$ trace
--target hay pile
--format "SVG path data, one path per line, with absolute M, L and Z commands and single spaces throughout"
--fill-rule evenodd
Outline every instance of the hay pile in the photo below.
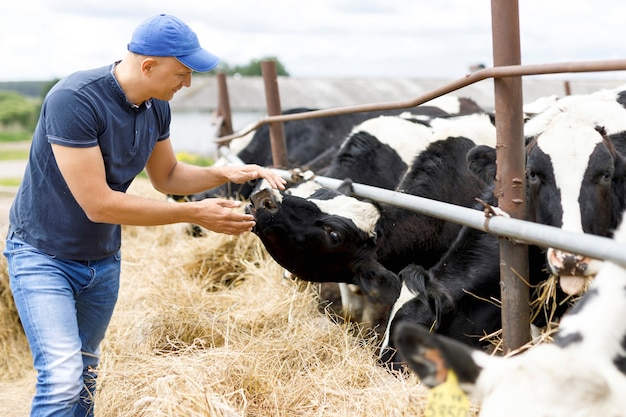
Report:
M 5 257 L 0 254 L 0 373 L 5 381 L 12 381 L 22 378 L 31 365 L 32 361 L 27 340 L 22 329 L 17 313 L 10 289 L 7 267 L 7 261 Z M 5 244 L 3 239 L 0 245 L 0 253 L 4 250 Z M 6 236 L 6 227 L 1 229 L 2 236 Z
M 282 270 L 267 254 L 256 236 L 248 234 L 235 238 L 211 233 L 206 237 L 194 238 L 187 235 L 180 225 L 148 228 L 125 227 L 123 241 L 122 284 L 119 302 L 104 344 L 96 409 L 98 417 L 147 416 L 422 416 L 427 390 L 412 376 L 394 376 L 376 364 L 374 340 L 358 334 L 358 329 L 340 323 L 319 310 L 316 289 L 313 285 L 282 279 Z M 143 195 L 152 191 L 140 180 L 131 191 Z
M 96 417 L 189 416 L 422 416 L 424 411 L 427 391 L 413 374 L 392 375 L 375 362 L 376 343 L 374 337 L 336 319 L 330 311 L 320 311 L 317 286 L 282 278 L 282 270 L 269 256 L 256 236 L 250 233 L 235 238 L 209 232 L 205 237 L 192 237 L 186 233 L 186 224 L 158 227 L 123 227 L 122 281 L 119 301 L 102 349 L 99 391 L 96 404 Z M 32 375 L 31 358 L 8 287 L 5 257 L 0 258 L 0 383 Z M 555 286 L 553 281 L 535 290 L 541 294 L 533 308 L 544 315 Z M 129 192 L 158 199 L 164 198 L 152 189 L 147 181 L 138 179 Z M 554 328 L 548 328 L 540 341 L 548 341 Z M 490 335 L 496 347 L 500 345 L 499 334 Z

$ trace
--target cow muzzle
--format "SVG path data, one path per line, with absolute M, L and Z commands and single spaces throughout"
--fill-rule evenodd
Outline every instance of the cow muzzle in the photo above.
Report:
M 586 256 L 573 254 L 569 252 L 551 248 L 547 250 L 547 260 L 552 273 L 559 276 L 559 283 L 563 291 L 569 295 L 578 295 L 582 294 L 597 271 L 594 265 L 599 262 Z
M 250 197 L 251 204 L 247 208 L 252 215 L 256 217 L 257 210 L 265 210 L 274 213 L 278 211 L 278 202 L 272 190 L 268 188 L 266 188 L 257 192 Z

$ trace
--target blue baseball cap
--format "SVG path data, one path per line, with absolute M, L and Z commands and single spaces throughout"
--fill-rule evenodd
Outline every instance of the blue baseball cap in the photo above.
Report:
M 197 36 L 188 25 L 172 15 L 160 14 L 144 21 L 134 31 L 127 49 L 131 52 L 147 56 L 174 57 L 184 65 L 196 72 L 207 72 L 215 68 L 221 60 L 200 46 Z

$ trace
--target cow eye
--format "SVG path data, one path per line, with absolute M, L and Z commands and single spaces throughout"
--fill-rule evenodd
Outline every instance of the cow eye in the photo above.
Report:
M 527 172 L 527 180 L 529 183 L 530 184 L 537 184 L 539 181 L 539 177 L 535 171 L 530 170 L 530 171 Z
M 339 232 L 335 229 L 326 225 L 322 227 L 323 229 L 329 237 L 332 242 L 336 244 L 341 242 L 341 236 Z
M 605 184 L 603 185 L 608 186 L 611 184 L 614 173 L 614 170 L 611 166 L 604 171 L 601 171 L 597 172 L 597 173 L 593 180 L 595 184 Z

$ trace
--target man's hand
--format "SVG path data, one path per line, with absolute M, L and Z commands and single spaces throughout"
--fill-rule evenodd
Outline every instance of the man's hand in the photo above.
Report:
M 261 178 L 266 180 L 272 188 L 281 190 L 285 189 L 286 180 L 277 174 L 268 169 L 259 166 L 254 164 L 247 164 L 249 165 L 237 166 L 226 166 L 222 168 L 229 181 L 241 184 L 252 180 Z
M 252 230 L 255 224 L 254 217 L 251 215 L 239 212 L 235 209 L 241 206 L 241 202 L 237 201 L 217 198 L 209 198 L 196 202 L 183 204 L 193 204 L 198 206 L 197 218 L 192 222 L 212 231 L 232 235 L 238 235 Z

